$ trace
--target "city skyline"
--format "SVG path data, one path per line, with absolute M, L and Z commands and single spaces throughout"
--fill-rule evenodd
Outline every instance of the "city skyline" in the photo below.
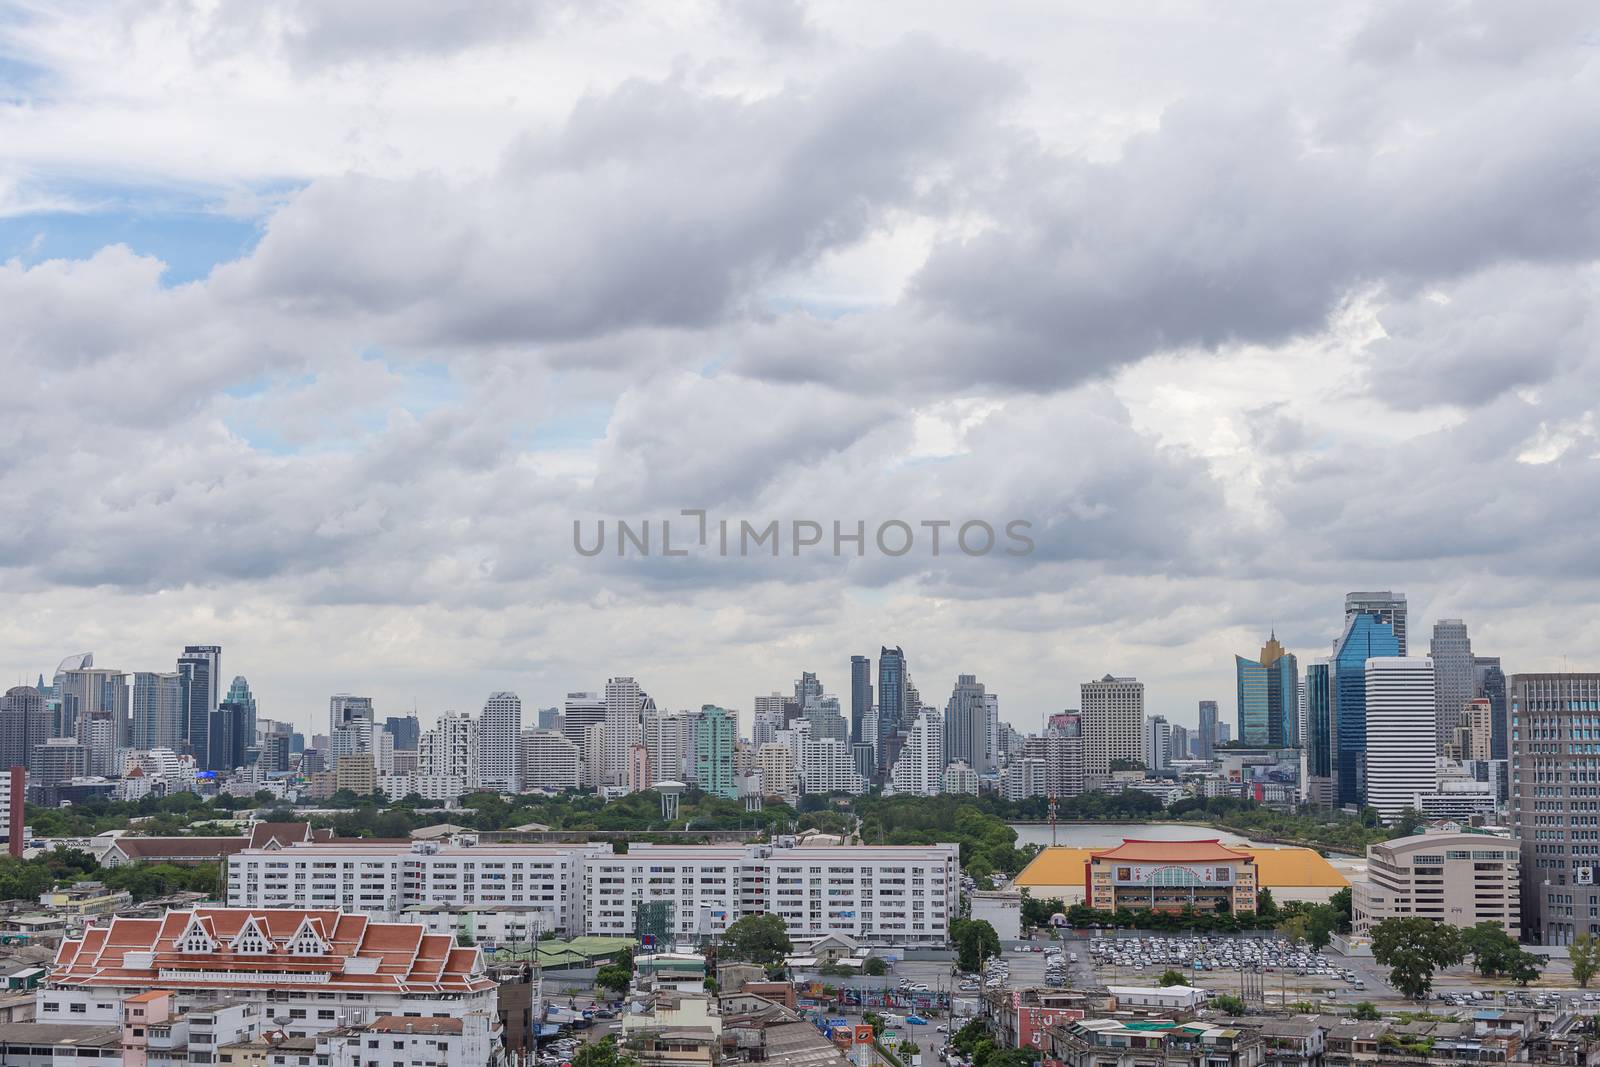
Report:
M 854 657 L 864 655 L 871 664 L 871 696 L 878 698 L 878 653 L 849 652 L 837 671 L 821 663 L 797 663 L 789 679 L 741 696 L 664 698 L 648 676 L 637 670 L 617 666 L 600 679 L 579 678 L 531 693 L 511 685 L 462 696 L 457 703 L 434 707 L 389 704 L 379 693 L 386 688 L 375 674 L 370 685 L 354 680 L 311 699 L 312 705 L 287 711 L 274 702 L 261 701 L 276 713 L 262 713 L 261 718 L 290 723 L 308 739 L 326 732 L 327 701 L 334 696 L 355 692 L 371 700 L 377 717 L 415 714 L 425 730 L 445 712 L 480 715 L 487 699 L 505 692 L 522 700 L 524 728 L 532 728 L 538 709 L 559 708 L 567 695 L 592 684 L 604 688 L 605 677 L 632 676 L 664 712 L 694 711 L 709 703 L 736 713 L 739 737 L 754 737 L 756 700 L 771 692 L 787 692 L 804 671 L 819 675 L 827 695 L 839 701 L 842 714 L 849 718 Z M 962 675 L 973 673 L 991 691 L 999 694 L 999 720 L 1026 734 L 1038 731 L 1053 713 L 1078 709 L 1078 684 L 1097 680 L 1105 674 L 1136 679 L 1145 686 L 1145 711 L 1194 732 L 1199 728 L 1199 703 L 1210 700 L 1217 703 L 1219 721 L 1228 724 L 1238 738 L 1237 650 L 1229 650 L 1227 664 L 1208 673 L 1223 679 L 1208 693 L 1184 689 L 1174 696 L 1172 685 L 1159 686 L 1147 672 L 1109 669 L 1064 683 L 1061 703 L 1036 712 L 1018 708 L 1006 695 L 1016 687 L 986 671 L 982 664 L 953 670 L 948 684 L 943 683 L 912 647 L 904 646 L 906 669 L 924 704 L 943 710 Z M 1410 600 L 1411 627 L 1432 631 L 1435 622 L 1464 624 L 1477 648 L 1500 648 L 1482 636 L 1471 618 L 1429 618 L 1415 608 L 1419 601 L 1402 588 L 1396 595 Z M 1340 633 L 1334 631 L 1322 647 L 1283 645 L 1288 655 L 1297 659 L 1300 679 L 1316 659 L 1328 657 Z M 1507 655 L 1490 658 L 1512 660 L 1507 673 L 1564 673 L 1570 668 L 1560 657 L 1547 655 L 1528 665 Z M 135 674 L 171 668 L 143 664 L 127 667 L 95 648 L 96 666 L 123 671 L 131 683 Z M 230 657 L 223 675 L 249 678 L 251 692 L 259 700 L 263 691 L 255 676 Z M 34 685 L 42 671 L 35 671 L 9 684 Z M 1340 593 L 1329 612 L 1337 624 L 1337 606 L 1345 595 Z M 465 684 L 452 684 L 451 692 L 468 694 Z M 272 689 L 274 679 L 263 674 L 260 678 Z M 46 667 L 42 672 L 47 685 L 52 672 Z

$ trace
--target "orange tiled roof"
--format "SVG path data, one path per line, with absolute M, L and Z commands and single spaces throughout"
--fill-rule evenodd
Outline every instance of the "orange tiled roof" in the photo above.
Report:
M 370 922 L 367 917 L 328 909 L 201 908 L 169 912 L 161 919 L 114 918 L 109 925 L 88 928 L 81 939 L 62 941 L 47 980 L 58 986 L 153 986 L 222 990 L 282 985 L 274 975 L 327 973 L 326 989 L 356 992 L 438 993 L 479 991 L 494 988 L 495 982 L 483 973 L 478 949 L 455 948 L 451 936 L 427 934 L 423 927 L 411 924 Z M 236 953 L 228 946 L 249 921 L 273 943 L 265 954 Z M 291 955 L 288 945 L 307 921 L 327 946 L 325 955 Z M 217 945 L 214 950 L 197 954 L 180 951 L 179 943 L 194 923 Z M 375 960 L 370 974 L 364 966 L 349 971 L 345 962 L 351 958 Z M 183 977 L 161 976 L 162 971 L 188 972 Z M 243 976 L 262 974 L 259 984 Z
M 1251 860 L 1250 853 L 1223 846 L 1218 839 L 1180 841 L 1156 841 L 1129 839 L 1111 849 L 1092 852 L 1091 859 L 1122 860 L 1133 862 L 1170 862 L 1174 863 Z

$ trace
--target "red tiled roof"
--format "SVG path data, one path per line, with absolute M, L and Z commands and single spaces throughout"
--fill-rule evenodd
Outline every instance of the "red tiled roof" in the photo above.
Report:
M 1169 862 L 1174 863 L 1253 860 L 1249 853 L 1223 846 L 1218 839 L 1178 841 L 1157 841 L 1129 839 L 1112 849 L 1091 852 L 1091 860 L 1124 860 L 1132 862 Z
M 156 860 L 170 862 L 191 858 L 202 861 L 222 860 L 244 849 L 247 843 L 244 837 L 129 837 L 118 838 L 113 847 L 130 860 Z
M 460 1034 L 463 1030 L 463 1021 L 459 1018 L 430 1018 L 391 1016 L 383 1016 L 372 1021 L 364 1028 L 378 1032 L 412 1032 L 421 1034 L 442 1033 Z
M 455 948 L 449 935 L 429 935 L 421 925 L 371 922 L 367 917 L 328 909 L 262 909 L 205 907 L 169 912 L 161 919 L 114 918 L 109 925 L 87 928 L 82 939 L 62 941 L 48 979 L 58 986 L 160 986 L 202 989 L 237 989 L 254 985 L 247 980 L 209 980 L 203 972 L 262 973 L 261 987 L 277 985 L 269 975 L 292 973 L 327 973 L 326 989 L 356 992 L 471 992 L 494 988 L 494 981 L 483 973 L 479 950 Z M 250 920 L 274 943 L 267 954 L 234 953 L 229 944 Z M 321 956 L 291 955 L 289 943 L 308 920 L 329 949 Z M 196 922 L 217 947 L 201 954 L 181 952 L 178 943 Z M 346 968 L 351 957 L 374 960 L 372 974 Z M 196 972 L 183 978 L 161 977 L 162 970 Z M 152 953 L 150 961 L 128 959 L 128 953 Z
M 270 841 L 281 847 L 286 847 L 292 844 L 311 841 L 326 841 L 332 839 L 333 831 L 328 828 L 312 829 L 309 823 L 297 822 L 282 823 L 263 822 L 252 825 L 248 845 L 250 849 L 265 848 Z

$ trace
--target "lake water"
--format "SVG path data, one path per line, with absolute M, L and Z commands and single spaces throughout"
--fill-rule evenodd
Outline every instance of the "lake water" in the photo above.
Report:
M 1114 847 L 1127 838 L 1169 841 L 1218 839 L 1226 845 L 1250 845 L 1256 843 L 1236 833 L 1202 826 L 1165 823 L 1159 824 L 1136 824 L 1114 823 L 1074 824 L 1062 823 L 1056 828 L 1055 843 L 1062 846 L 1105 848 Z M 1049 824 L 1012 824 L 1018 835 L 1017 846 L 1033 844 L 1048 846 L 1053 842 Z

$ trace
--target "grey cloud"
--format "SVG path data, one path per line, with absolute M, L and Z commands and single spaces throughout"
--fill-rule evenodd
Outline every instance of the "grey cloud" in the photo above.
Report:
M 396 343 L 493 343 L 577 339 L 611 331 L 650 326 L 705 327 L 747 304 L 762 282 L 863 237 L 886 212 L 924 199 L 926 171 L 968 145 L 1015 83 L 1002 67 L 924 40 L 911 40 L 837 71 L 813 89 L 796 88 L 754 101 L 708 96 L 680 82 L 633 82 L 580 103 L 562 129 L 521 139 L 497 174 L 470 183 L 425 176 L 401 182 L 357 177 L 316 182 L 271 220 L 255 255 L 216 274 L 221 291 L 276 301 L 318 315 L 367 315 Z

